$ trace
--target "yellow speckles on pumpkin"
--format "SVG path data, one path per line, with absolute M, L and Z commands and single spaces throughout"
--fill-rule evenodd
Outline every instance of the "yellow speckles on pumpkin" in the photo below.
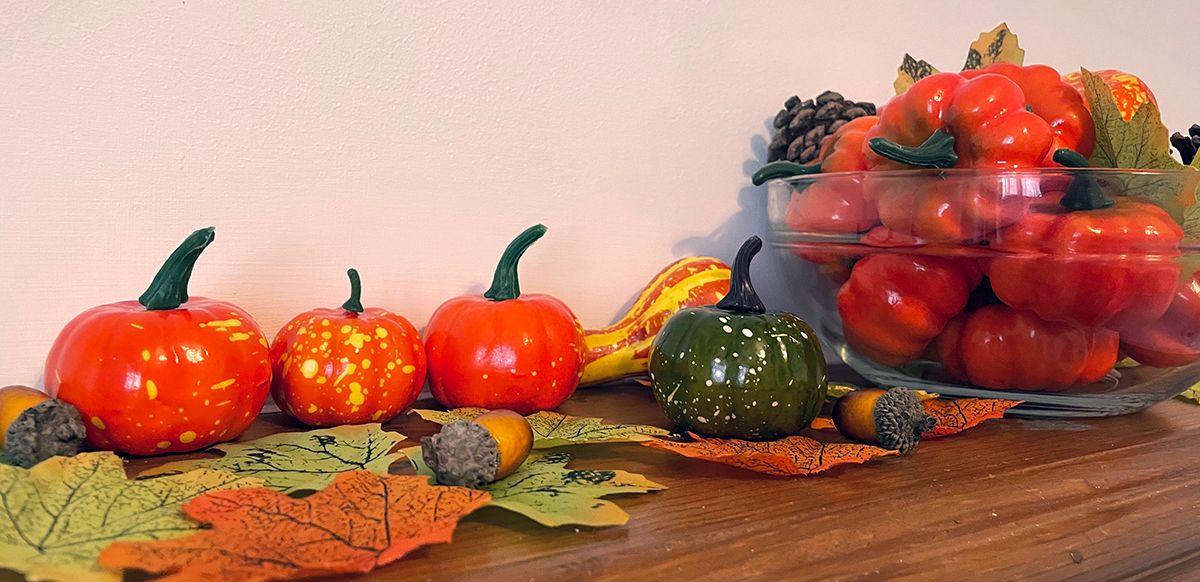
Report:
M 335 379 L 334 384 L 336 386 L 341 383 L 341 382 L 346 376 L 355 374 L 357 371 L 357 365 L 353 363 L 346 363 L 346 367 L 339 376 Z
M 352 328 L 350 325 L 346 324 L 342 325 L 340 329 L 340 333 L 345 334 L 349 333 L 350 332 Z
M 316 379 L 316 383 L 320 385 L 320 384 L 324 384 L 327 383 L 327 379 L 325 376 L 321 376 Z
M 301 374 L 306 378 L 311 379 L 318 373 L 319 366 L 315 359 L 305 359 L 300 368 Z
M 402 367 L 401 371 L 406 374 L 410 374 L 414 372 L 416 368 L 412 365 L 406 365 Z M 488 375 L 483 373 L 483 379 L 487 379 Z
M 396 366 L 395 362 L 388 362 L 387 365 L 387 369 L 390 370 L 394 370 Z
M 269 347 L 269 344 L 265 338 L 266 337 L 259 337 L 259 343 L 264 347 Z
M 371 335 L 365 334 L 355 331 L 349 335 L 344 345 L 352 346 L 357 349 L 362 349 L 365 341 L 371 341 Z
M 371 360 L 369 358 L 365 358 L 361 361 L 360 366 L 364 369 L 369 369 L 371 364 Z
M 212 390 L 223 390 L 234 384 L 237 380 L 232 378 L 231 379 L 227 379 L 212 385 L 210 388 Z
M 102 419 L 93 415 L 90 420 L 92 425 L 96 428 L 100 430 L 106 430 L 106 426 Z
M 129 323 L 130 327 L 136 329 L 141 330 L 146 329 L 142 326 L 138 324 L 134 323 Z
M 308 333 L 307 327 L 303 326 L 301 326 L 297 331 L 298 336 L 299 335 L 303 335 L 307 333 Z
M 320 325 L 324 327 L 328 327 L 330 325 L 330 321 L 327 319 L 322 319 L 320 323 Z
M 388 331 L 382 327 L 376 327 L 375 332 L 376 337 L 380 338 L 380 339 L 388 337 Z
M 151 357 L 151 354 L 149 350 L 142 350 L 141 355 L 143 361 L 149 361 Z
M 231 404 L 231 400 L 227 400 L 219 402 L 214 406 L 220 407 L 225 406 Z
M 327 340 L 331 339 L 332 335 L 332 333 L 328 331 L 325 331 L 320 334 L 321 338 Z
M 401 370 L 406 372 L 407 373 L 411 373 L 412 370 L 416 368 L 412 367 L 414 366 L 408 365 Z M 490 376 L 486 373 L 482 373 L 482 379 L 487 380 Z
M 203 405 L 205 406 L 209 406 L 210 404 L 210 400 L 206 399 L 203 401 Z
M 171 443 L 168 441 L 161 441 L 156 444 L 157 449 L 166 449 L 170 447 Z
M 384 411 L 380 410 L 377 410 L 372 414 L 371 419 L 373 421 L 378 421 L 383 415 Z
M 222 328 L 239 327 L 242 325 L 242 321 L 238 319 L 228 319 L 226 320 L 215 320 L 200 324 L 201 327 L 208 326 L 218 328 L 218 331 L 223 331 Z
M 194 441 L 197 435 L 194 431 L 185 431 L 179 435 L 179 441 L 184 444 L 190 443 Z
M 229 335 L 229 341 L 233 342 L 245 341 L 251 338 L 251 335 L 248 333 L 240 332 L 236 332 Z
M 153 380 L 146 380 L 145 384 L 145 388 L 148 396 L 150 400 L 156 399 L 158 394 L 157 386 Z
M 379 344 L 380 349 L 387 349 L 389 345 L 387 342 L 380 342 L 380 346 Z
M 351 382 L 349 385 L 350 394 L 348 396 L 348 403 L 357 406 L 362 405 L 365 400 L 364 392 L 360 383 L 356 382 Z
M 317 412 L 318 408 L 315 404 L 311 403 L 310 404 L 307 410 L 308 413 L 313 413 Z

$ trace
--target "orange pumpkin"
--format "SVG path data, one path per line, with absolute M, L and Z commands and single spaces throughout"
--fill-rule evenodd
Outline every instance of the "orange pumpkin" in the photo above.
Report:
M 1111 69 L 1105 69 L 1092 72 L 1103 79 L 1110 89 L 1113 97 L 1125 121 L 1130 121 L 1141 105 L 1148 102 L 1158 105 L 1155 97 L 1146 83 L 1136 76 L 1122 71 Z M 1063 81 L 1074 88 L 1086 99 L 1081 72 L 1073 72 L 1064 76 Z
M 426 371 L 425 355 L 417 329 L 404 317 L 380 308 L 363 308 L 360 298 L 361 284 L 357 271 L 350 268 L 351 296 L 340 309 L 312 309 L 295 317 L 279 331 L 271 347 L 273 373 L 272 395 L 281 409 L 304 424 L 316 426 L 385 422 L 412 405 L 423 385 Z

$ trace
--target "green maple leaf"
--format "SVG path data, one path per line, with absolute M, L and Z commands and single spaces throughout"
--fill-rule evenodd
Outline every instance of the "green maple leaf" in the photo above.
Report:
M 403 454 L 391 450 L 406 437 L 398 433 L 383 431 L 379 423 L 360 425 L 349 425 L 305 432 L 281 433 L 242 443 L 231 443 L 218 445 L 208 450 L 225 452 L 223 457 L 184 460 L 165 464 L 142 473 L 138 476 L 171 474 L 202 468 L 217 469 L 236 474 L 261 478 L 268 488 L 287 493 L 305 490 L 320 490 L 330 483 L 338 474 L 353 470 L 365 470 L 380 474 L 388 473 L 388 467 Z
M 526 416 L 534 434 L 534 448 L 541 449 L 578 444 L 645 441 L 657 436 L 668 435 L 669 431 L 658 427 L 643 425 L 619 424 L 606 424 L 600 418 L 578 417 L 570 416 L 551 411 L 543 411 Z M 423 410 L 417 409 L 412 411 L 428 421 L 444 425 L 460 420 L 472 420 L 489 411 L 482 408 L 461 408 L 448 411 Z
M 1143 103 L 1130 121 L 1125 122 L 1106 82 L 1098 76 L 1085 69 L 1081 69 L 1082 80 L 1095 127 L 1096 143 L 1089 164 L 1096 167 L 1154 169 L 1176 169 L 1183 166 L 1170 155 L 1169 131 L 1162 122 L 1158 107 L 1152 102 Z
M 1200 383 L 1198 383 L 1193 385 L 1181 394 L 1180 393 L 1179 398 L 1196 404 L 1200 404 Z
M 193 498 L 212 491 L 261 486 L 261 480 L 212 471 L 202 470 L 173 476 L 142 480 L 127 480 L 122 460 L 113 453 L 82 453 L 74 457 L 54 457 L 29 469 L 0 465 L 0 566 L 24 573 L 29 580 L 70 580 L 74 582 L 117 581 L 121 576 L 100 569 L 95 562 L 98 556 L 112 541 L 165 539 L 193 533 L 201 526 L 186 517 L 179 507 Z
M 666 489 L 666 487 L 647 479 L 643 475 L 617 470 L 581 470 L 565 468 L 572 458 L 570 454 L 535 451 L 515 473 L 501 480 L 481 487 L 493 497 L 490 504 L 521 514 L 545 526 L 580 525 L 596 527 L 626 524 L 629 516 L 616 504 L 599 498 L 616 494 L 641 493 Z M 419 446 L 405 450 L 418 474 L 433 477 L 433 472 L 423 463 Z

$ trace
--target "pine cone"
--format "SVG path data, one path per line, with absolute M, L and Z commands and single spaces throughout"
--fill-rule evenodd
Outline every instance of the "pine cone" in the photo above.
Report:
M 782 110 L 775 116 L 773 124 L 777 131 L 769 146 L 768 162 L 784 159 L 803 164 L 811 163 L 817 158 L 822 141 L 846 123 L 859 117 L 876 114 L 876 107 L 873 103 L 849 101 L 835 91 L 825 91 L 814 99 L 801 101 L 798 96 L 793 96 L 786 101 Z
M 1171 145 L 1180 153 L 1183 164 L 1190 165 L 1200 149 L 1200 124 L 1194 124 L 1189 128 L 1188 135 L 1184 135 L 1179 132 L 1174 133 L 1170 138 Z

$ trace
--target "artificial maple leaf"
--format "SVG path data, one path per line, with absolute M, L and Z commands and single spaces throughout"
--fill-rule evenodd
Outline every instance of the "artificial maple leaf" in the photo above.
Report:
M 868 445 L 840 443 L 823 443 L 804 436 L 792 436 L 773 441 L 762 442 L 733 439 L 705 438 L 689 432 L 692 442 L 680 442 L 664 440 L 644 441 L 643 446 L 670 451 L 685 456 L 721 463 L 775 476 L 802 476 L 815 474 L 841 464 L 860 464 L 878 457 L 898 455 L 898 451 L 892 451 Z
M 925 438 L 934 438 L 956 434 L 988 420 L 1002 417 L 1007 410 L 1023 402 L 1016 400 L 967 398 L 969 399 L 943 399 L 922 401 L 926 413 L 935 418 L 937 423 L 933 430 L 925 434 Z
M 551 411 L 542 411 L 526 416 L 534 434 L 534 448 L 549 448 L 577 444 L 645 441 L 657 436 L 668 435 L 669 431 L 658 427 L 643 425 L 617 424 L 605 424 L 602 419 L 570 416 Z M 460 420 L 472 420 L 489 411 L 483 408 L 459 408 L 448 411 L 440 411 L 416 409 L 412 411 L 428 421 L 444 425 Z
M 381 424 L 377 424 L 349 425 L 303 432 L 281 433 L 242 443 L 230 443 L 218 445 L 208 450 L 225 452 L 224 457 L 192 459 L 168 463 L 144 472 L 140 476 L 171 474 L 199 468 L 217 469 L 240 475 L 254 476 L 263 479 L 266 487 L 285 492 L 322 489 L 339 474 L 353 470 L 364 470 L 382 474 L 387 473 L 388 467 L 403 454 L 391 452 L 397 443 L 405 439 L 404 435 L 381 430 Z
M 1178 396 L 1181 399 L 1196 404 L 1200 404 L 1200 384 L 1189 387 L 1188 389 Z
M 490 496 L 485 492 L 455 487 L 433 487 L 423 477 L 373 474 L 365 470 L 340 474 L 328 487 L 300 500 L 263 488 L 213 493 L 197 498 L 182 507 L 189 517 L 210 524 L 212 529 L 184 538 L 159 542 L 115 543 L 102 553 L 99 563 L 111 569 L 134 568 L 155 573 L 172 573 L 175 580 L 237 580 L 246 582 L 365 572 L 399 559 L 414 549 L 431 544 L 449 542 L 459 520 L 488 503 Z
M 1016 35 L 1009 30 L 1006 23 L 1002 23 L 991 31 L 980 34 L 977 40 L 970 45 L 963 70 L 979 69 L 994 63 L 1003 62 L 1014 64 L 1019 66 L 1023 64 L 1024 55 L 1025 51 L 1019 47 Z
M 666 487 L 647 479 L 641 475 L 618 470 L 586 470 L 565 468 L 573 458 L 567 453 L 534 452 L 515 473 L 499 481 L 485 485 L 481 489 L 491 495 L 491 504 L 524 515 L 545 526 L 580 525 L 596 527 L 626 524 L 629 515 L 615 504 L 599 498 L 609 495 L 646 492 L 666 489 Z M 419 474 L 432 477 L 433 473 L 424 463 L 418 448 L 406 449 L 413 465 Z
M 111 453 L 83 453 L 73 457 L 53 457 L 29 469 L 0 465 L 0 565 L 24 573 L 29 580 L 114 581 L 120 577 L 97 568 L 96 557 L 114 540 L 160 539 L 184 535 L 200 528 L 180 511 L 180 505 L 197 496 L 216 490 L 260 486 L 261 480 L 206 470 L 199 470 L 180 475 L 142 480 L 127 480 L 122 459 Z

